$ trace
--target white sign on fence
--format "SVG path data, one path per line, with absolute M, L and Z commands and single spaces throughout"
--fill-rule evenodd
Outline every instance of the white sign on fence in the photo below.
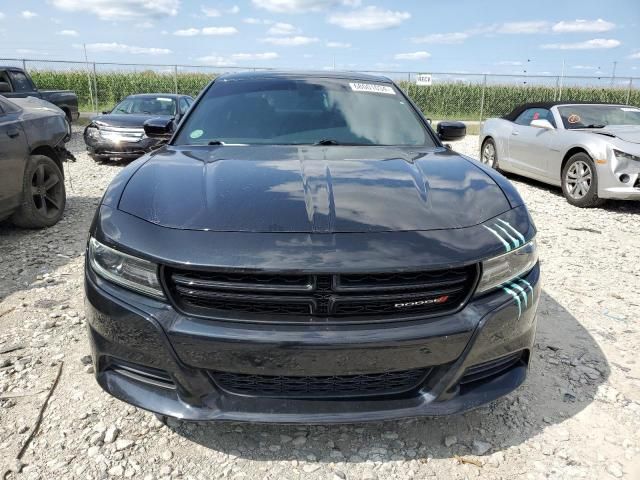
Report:
M 431 74 L 417 74 L 415 83 L 419 86 L 431 86 L 432 84 L 432 78 Z

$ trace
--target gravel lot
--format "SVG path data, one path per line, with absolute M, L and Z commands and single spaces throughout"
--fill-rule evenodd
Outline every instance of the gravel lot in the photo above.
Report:
M 83 252 L 88 227 L 102 192 L 122 165 L 97 165 L 85 155 L 79 128 L 70 144 L 79 161 L 67 167 L 68 204 L 65 217 L 57 226 L 43 231 L 25 231 L 0 224 L 0 416 L 0 474 L 19 479 L 68 478 L 300 479 L 459 479 L 468 478 L 509 479 L 640 478 L 640 366 L 638 362 L 640 303 L 639 255 L 640 203 L 611 203 L 600 209 L 582 210 L 568 205 L 558 190 L 520 178 L 512 178 L 528 204 L 539 229 L 539 242 L 545 284 L 538 315 L 539 325 L 531 372 L 526 384 L 506 398 L 468 414 L 453 417 L 345 426 L 290 426 L 227 424 L 173 424 L 164 428 L 153 415 L 113 399 L 98 388 L 85 357 L 89 353 L 84 324 L 82 274 Z M 19 463 L 14 459 L 31 432 L 61 363 L 64 369 L 46 410 L 39 430 Z M 472 136 L 454 145 L 459 152 L 477 156 L 477 137 Z

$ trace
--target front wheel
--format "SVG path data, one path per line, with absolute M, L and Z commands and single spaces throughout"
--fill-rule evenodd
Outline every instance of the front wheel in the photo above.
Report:
M 66 202 L 66 194 L 63 175 L 61 169 L 51 158 L 41 155 L 31 155 L 27 162 L 23 183 L 23 198 L 22 203 L 16 212 L 11 217 L 12 222 L 17 226 L 24 228 L 41 228 L 51 226 L 58 222 L 62 217 Z
M 498 169 L 498 159 L 496 146 L 494 140 L 491 138 L 487 138 L 483 143 L 481 150 L 481 162 L 491 168 Z
M 563 193 L 568 202 L 573 205 L 578 207 L 587 208 L 595 207 L 601 205 L 605 201 L 597 196 L 597 190 L 598 180 L 595 165 L 589 155 L 582 152 L 573 155 L 564 166 L 562 173 L 562 187 Z

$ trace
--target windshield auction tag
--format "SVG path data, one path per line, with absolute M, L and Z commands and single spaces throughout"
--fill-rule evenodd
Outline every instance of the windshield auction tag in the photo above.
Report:
M 377 93 L 389 94 L 394 95 L 396 94 L 393 88 L 389 86 L 385 85 L 376 84 L 358 83 L 350 83 L 349 84 L 352 90 L 356 92 Z

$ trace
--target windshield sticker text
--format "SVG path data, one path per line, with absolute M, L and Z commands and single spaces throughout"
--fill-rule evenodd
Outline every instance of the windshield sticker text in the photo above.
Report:
M 396 94 L 393 88 L 389 86 L 385 85 L 374 84 L 360 83 L 356 83 L 350 82 L 349 84 L 352 90 L 356 92 L 377 93 L 389 94 L 394 95 Z

